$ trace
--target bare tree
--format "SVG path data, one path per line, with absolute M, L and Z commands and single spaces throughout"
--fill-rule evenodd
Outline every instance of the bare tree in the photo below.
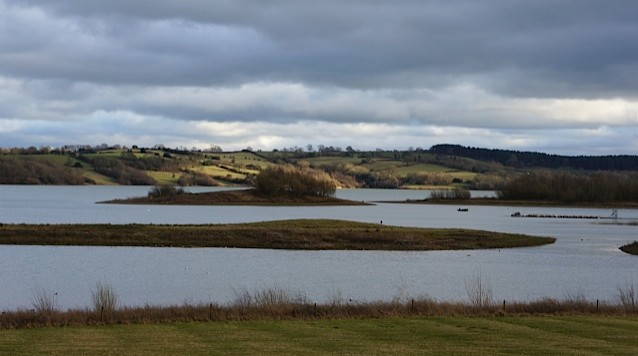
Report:
M 493 304 L 493 295 L 491 286 L 484 279 L 480 273 L 478 273 L 471 279 L 465 281 L 465 286 L 466 292 L 472 305 L 478 307 L 485 307 Z
M 620 302 L 627 311 L 635 313 L 637 310 L 637 302 L 638 302 L 635 288 L 634 283 L 630 283 L 623 287 L 618 287 L 617 297 Z
M 108 285 L 98 282 L 95 289 L 92 292 L 92 300 L 95 311 L 100 313 L 101 318 L 105 315 L 110 315 L 116 309 L 117 305 L 117 295 L 112 287 Z

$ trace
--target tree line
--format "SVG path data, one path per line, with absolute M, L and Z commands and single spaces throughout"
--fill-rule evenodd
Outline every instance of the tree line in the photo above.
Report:
M 499 198 L 511 200 L 526 200 L 555 201 L 569 203 L 603 203 L 626 202 L 638 202 L 638 172 L 599 172 L 587 174 L 560 173 L 554 172 L 533 172 L 519 176 L 506 183 L 498 192 Z
M 638 169 L 638 156 L 632 155 L 579 156 L 567 156 L 533 152 L 524 152 L 509 150 L 466 147 L 458 145 L 443 144 L 430 147 L 430 152 L 443 155 L 465 157 L 487 162 L 496 162 L 503 165 L 517 168 L 538 167 L 557 169 L 558 168 L 566 168 L 579 169 L 593 171 L 601 170 L 610 171 L 629 171 Z
M 0 156 L 0 184 L 31 184 L 36 185 L 41 184 L 64 185 L 81 185 L 87 183 L 79 169 L 68 166 L 62 166 L 50 160 L 44 159 L 37 157 L 21 157 L 19 158 L 11 156 Z

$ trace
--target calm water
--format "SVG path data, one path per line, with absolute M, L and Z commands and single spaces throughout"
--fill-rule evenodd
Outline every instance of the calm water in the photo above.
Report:
M 358 301 L 428 296 L 441 300 L 466 300 L 465 283 L 478 273 L 489 282 L 496 299 L 530 300 L 542 297 L 562 298 L 568 295 L 583 295 L 590 299 L 615 300 L 617 287 L 631 283 L 638 284 L 638 258 L 618 251 L 617 247 L 638 238 L 638 226 L 615 224 L 613 220 L 542 219 L 510 218 L 511 212 L 610 216 L 610 209 L 574 209 L 529 207 L 469 206 L 469 212 L 456 212 L 458 206 L 393 204 L 352 207 L 217 207 L 149 206 L 95 204 L 99 201 L 145 195 L 149 187 L 100 187 L 0 186 L 0 223 L 225 223 L 304 218 L 332 218 L 408 226 L 437 227 L 460 227 L 551 236 L 559 239 L 554 245 L 532 248 L 474 251 L 389 252 L 352 251 L 293 251 L 203 248 L 123 248 L 99 247 L 0 246 L 0 310 L 32 306 L 34 290 L 42 288 L 56 293 L 56 303 L 62 308 L 90 306 L 91 291 L 98 281 L 114 287 L 125 305 L 168 304 L 187 302 L 230 302 L 238 291 L 276 287 L 305 294 L 309 300 L 320 302 L 336 298 Z M 387 190 L 339 190 L 338 197 L 366 201 L 400 200 L 424 198 L 427 192 Z M 620 210 L 618 222 L 638 221 L 638 210 Z

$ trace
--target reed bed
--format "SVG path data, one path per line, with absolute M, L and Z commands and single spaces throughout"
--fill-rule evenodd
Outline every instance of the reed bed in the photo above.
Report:
M 215 322 L 269 320 L 293 320 L 406 317 L 419 316 L 460 316 L 467 317 L 492 316 L 579 315 L 638 316 L 638 311 L 635 305 L 621 302 L 593 301 L 568 297 L 562 300 L 547 298 L 527 302 L 503 301 L 479 305 L 468 302 L 443 302 L 428 298 L 410 299 L 385 302 L 345 302 L 339 300 L 318 304 L 277 289 L 269 289 L 245 295 L 226 305 L 208 303 L 159 306 L 148 305 L 136 307 L 121 307 L 105 313 L 97 309 L 71 309 L 64 311 L 52 309 L 27 309 L 3 312 L 0 316 L 0 328 L 13 329 L 49 326 L 69 326 L 123 324 L 141 324 L 207 321 Z

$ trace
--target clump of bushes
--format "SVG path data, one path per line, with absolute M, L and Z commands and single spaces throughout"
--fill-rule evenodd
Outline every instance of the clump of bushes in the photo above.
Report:
M 267 168 L 260 173 L 255 179 L 255 189 L 258 194 L 269 196 L 307 196 L 334 197 L 336 190 L 336 183 L 327 173 L 314 169 L 306 167 L 302 168 L 289 165 L 277 166 Z
M 635 202 L 638 198 L 638 175 L 634 172 L 621 173 L 615 172 L 598 172 L 590 174 L 579 174 L 548 172 L 531 172 L 531 173 L 518 176 L 505 185 L 499 192 L 499 198 L 513 200 L 538 200 L 557 201 L 571 203 L 577 202 L 600 203 L 625 202 Z
M 218 186 L 221 184 L 215 180 L 210 176 L 202 173 L 196 172 L 188 172 L 183 174 L 182 174 L 178 180 L 178 184 L 181 186 Z
M 150 185 L 156 183 L 155 179 L 149 176 L 144 170 L 136 168 L 126 164 L 120 159 L 109 157 L 93 157 L 95 158 L 79 157 L 92 165 L 95 172 L 115 179 L 118 184 L 127 185 Z
M 470 199 L 471 195 L 470 191 L 466 189 L 456 188 L 455 189 L 449 190 L 432 191 L 430 195 L 430 199 L 440 199 L 461 200 Z
M 149 190 L 148 194 L 148 198 L 154 199 L 152 198 L 169 197 L 186 193 L 183 188 L 170 185 L 156 185 Z
M 81 172 L 76 169 L 69 167 L 62 167 L 58 165 L 53 161 L 34 157 L 23 157 L 19 158 L 13 157 L 0 157 L 0 184 L 46 184 L 69 185 L 81 185 L 87 183 Z

